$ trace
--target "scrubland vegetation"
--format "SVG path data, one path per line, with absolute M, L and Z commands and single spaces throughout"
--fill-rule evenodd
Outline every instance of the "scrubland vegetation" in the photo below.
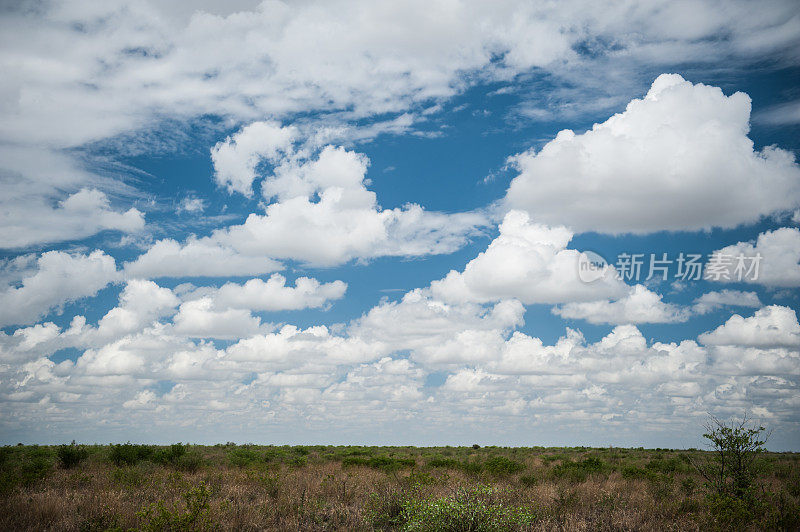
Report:
M 589 448 L 411 447 L 196 445 L 151 446 L 128 444 L 104 446 L 60 445 L 3 447 L 0 454 L 0 528 L 4 530 L 400 530 L 485 531 L 516 530 L 797 530 L 800 526 L 800 453 L 754 453 L 743 477 L 733 469 L 718 469 L 720 453 L 661 449 Z

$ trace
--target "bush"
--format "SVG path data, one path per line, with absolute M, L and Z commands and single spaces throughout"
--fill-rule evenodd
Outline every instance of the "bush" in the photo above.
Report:
M 258 452 L 256 450 L 245 447 L 235 447 L 228 454 L 228 458 L 231 464 L 237 467 L 241 468 L 253 465 L 255 463 L 263 461 L 263 456 Z
M 558 479 L 565 478 L 575 482 L 582 482 L 586 480 L 589 475 L 604 471 L 605 465 L 599 458 L 589 457 L 577 462 L 567 460 L 554 467 L 551 473 L 553 477 Z
M 636 466 L 628 465 L 621 470 L 621 474 L 623 478 L 630 479 L 646 479 L 652 476 L 652 472 L 641 467 Z
M 497 456 L 489 459 L 483 465 L 483 469 L 487 472 L 494 475 L 505 475 L 517 473 L 525 469 L 525 466 L 521 463 L 502 456 Z
M 438 457 L 430 460 L 426 463 L 429 467 L 440 468 L 446 468 L 457 469 L 461 467 L 461 463 L 454 459 Z
M 173 444 L 167 447 L 159 448 L 154 451 L 152 457 L 152 461 L 156 463 L 173 465 L 183 456 L 188 452 L 188 445 L 184 446 L 181 442 L 176 444 Z
M 412 496 L 410 492 L 391 488 L 387 486 L 383 486 L 379 491 L 371 493 L 366 505 L 365 514 L 366 518 L 373 526 L 377 530 L 387 529 L 394 530 L 402 526 L 406 520 L 404 512 L 408 499 Z
M 394 458 L 386 456 L 379 456 L 375 457 L 347 456 L 342 461 L 342 467 L 353 466 L 364 466 L 387 471 L 395 471 L 407 467 L 412 467 L 416 466 L 416 461 L 412 458 Z
M 16 469 L 4 468 L 5 475 L 2 484 L 2 491 L 10 490 L 18 485 L 25 486 L 29 486 L 47 477 L 52 470 L 53 466 L 52 454 L 48 448 L 35 446 L 26 451 Z
M 763 453 L 767 437 L 761 438 L 765 430 L 764 426 L 750 426 L 749 419 L 745 415 L 742 420 L 727 424 L 714 417 L 706 424 L 707 432 L 702 436 L 708 439 L 713 451 L 713 460 L 703 464 L 691 462 L 700 474 L 705 478 L 707 487 L 717 495 L 722 496 L 719 500 L 724 502 L 726 496 L 742 500 L 751 498 L 754 494 L 752 488 L 756 473 L 754 463 L 757 456 Z
M 76 466 L 88 457 L 88 451 L 82 446 L 77 446 L 74 441 L 69 445 L 60 445 L 57 450 L 57 454 L 59 462 L 62 468 L 66 469 L 70 469 Z
M 187 452 L 176 459 L 172 465 L 177 469 L 183 471 L 193 473 L 199 470 L 203 466 L 204 462 L 203 456 L 198 452 L 193 450 Z
M 135 467 L 119 467 L 112 471 L 109 478 L 116 484 L 130 488 L 134 488 L 142 486 L 146 482 L 147 478 L 141 470 Z
M 199 486 L 190 489 L 183 495 L 186 508 L 182 509 L 176 507 L 170 510 L 160 501 L 145 508 L 137 515 L 145 521 L 144 530 L 157 531 L 191 531 L 209 528 L 210 522 L 210 508 L 211 488 L 202 481 Z
M 411 498 L 402 501 L 403 507 L 402 518 L 404 522 L 403 531 L 450 531 L 454 532 L 465 531 L 497 531 L 514 530 L 528 526 L 533 522 L 535 516 L 531 509 L 503 504 L 498 498 L 496 490 L 490 486 L 479 485 L 475 487 L 458 489 L 451 497 L 420 499 Z
M 110 447 L 109 458 L 116 466 L 130 465 L 134 465 L 141 461 L 149 459 L 153 455 L 154 451 L 153 447 L 146 445 L 140 445 L 128 443 L 122 444 L 112 444 Z

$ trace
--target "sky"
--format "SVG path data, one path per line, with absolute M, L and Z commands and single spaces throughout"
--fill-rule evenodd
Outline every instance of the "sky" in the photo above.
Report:
M 88 1 L 0 2 L 0 444 L 83 442 L 466 445 L 701 447 L 704 421 L 749 416 L 771 429 L 771 449 L 800 451 L 800 164 L 800 7 L 794 0 L 757 2 L 704 0 L 636 2 L 309 1 L 93 2 Z

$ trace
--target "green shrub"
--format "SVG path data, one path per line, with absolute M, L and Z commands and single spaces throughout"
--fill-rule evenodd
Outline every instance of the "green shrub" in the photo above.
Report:
M 691 496 L 694 494 L 696 487 L 696 480 L 692 477 L 687 477 L 682 479 L 681 484 L 681 488 L 686 496 Z
M 760 523 L 761 527 L 765 529 L 776 530 L 800 530 L 800 504 L 797 500 L 793 500 L 786 492 L 782 491 L 781 492 L 768 495 L 766 514 Z
M 483 470 L 494 475 L 505 475 L 517 473 L 525 469 L 524 464 L 518 462 L 502 456 L 496 456 L 487 460 L 483 465 Z
M 204 462 L 203 456 L 197 450 L 191 450 L 178 457 L 172 464 L 177 470 L 193 473 L 199 470 L 203 466 Z
M 523 475 L 519 477 L 519 479 L 520 483 L 526 486 L 533 486 L 537 484 L 539 480 L 535 476 L 531 474 L 532 475 Z
M 457 469 L 461 467 L 461 463 L 455 459 L 438 457 L 430 460 L 427 463 L 428 467 Z
M 152 454 L 152 461 L 156 463 L 173 465 L 183 456 L 187 453 L 189 446 L 181 443 L 177 443 L 166 447 L 155 449 Z
M 393 471 L 408 467 L 412 467 L 416 466 L 416 460 L 412 458 L 394 458 L 386 456 L 369 457 L 355 456 L 347 456 L 342 461 L 342 467 L 353 466 L 364 466 L 387 471 Z
M 675 457 L 668 459 L 651 459 L 645 466 L 646 469 L 663 473 L 672 473 L 681 471 L 685 471 L 689 468 L 679 459 Z
M 651 471 L 638 466 L 629 465 L 622 468 L 621 473 L 622 477 L 628 479 L 647 479 L 651 477 L 653 473 Z
M 294 455 L 286 449 L 269 447 L 264 453 L 263 456 L 263 460 L 267 462 L 282 462 L 288 459 Z
M 554 478 L 559 479 L 568 479 L 575 482 L 582 482 L 586 480 L 589 475 L 601 472 L 605 469 L 605 464 L 600 459 L 593 457 L 589 457 L 577 462 L 567 460 L 554 467 L 551 473 Z
M 385 530 L 383 529 L 395 530 L 401 527 L 405 522 L 406 518 L 404 512 L 408 499 L 412 497 L 412 493 L 392 488 L 388 486 L 384 486 L 376 492 L 371 493 L 366 505 L 365 512 L 365 517 L 372 525 L 377 530 Z
M 88 451 L 82 446 L 77 446 L 74 441 L 69 445 L 60 445 L 57 450 L 57 454 L 59 462 L 62 468 L 67 469 L 73 468 L 88 457 Z
M 303 456 L 307 456 L 310 452 L 310 450 L 305 446 L 296 446 L 291 449 L 297 454 Z
M 731 496 L 738 499 L 747 499 L 752 496 L 753 484 L 758 471 L 755 465 L 756 459 L 763 451 L 767 438 L 764 434 L 766 429 L 762 426 L 751 426 L 749 418 L 745 415 L 741 421 L 735 421 L 728 424 L 714 417 L 706 424 L 707 432 L 702 436 L 708 440 L 715 452 L 711 454 L 712 460 L 704 463 L 692 462 L 692 464 L 705 479 L 709 489 L 719 495 Z M 722 496 L 721 501 L 727 500 Z
M 757 510 L 753 500 L 747 500 L 730 495 L 713 492 L 707 495 L 709 506 L 709 513 L 713 523 L 717 527 L 726 530 L 743 530 L 756 519 Z
M 136 515 L 145 521 L 143 530 L 154 531 L 192 531 L 210 528 L 210 507 L 211 489 L 205 482 L 201 482 L 199 485 L 186 491 L 183 496 L 185 507 L 181 508 L 175 507 L 169 510 L 162 500 L 145 508 Z
M 134 465 L 141 461 L 150 459 L 154 453 L 154 449 L 152 446 L 135 444 L 128 443 L 122 444 L 112 444 L 110 447 L 109 458 L 111 462 L 118 466 L 129 465 Z
M 231 464 L 240 468 L 247 467 L 259 462 L 263 461 L 263 455 L 254 449 L 243 447 L 237 447 L 230 450 L 228 454 L 228 458 Z
M 306 456 L 295 456 L 290 459 L 288 463 L 293 467 L 302 467 L 306 465 L 308 460 Z
M 13 458 L 9 456 L 2 468 L 2 475 L 0 475 L 0 492 L 7 492 L 18 486 L 29 486 L 47 477 L 53 469 L 53 455 L 49 448 L 36 446 L 26 448 L 21 452 L 15 452 Z
M 529 526 L 534 520 L 535 516 L 532 509 L 504 504 L 497 496 L 497 491 L 489 486 L 480 485 L 470 488 L 460 488 L 451 496 L 440 498 L 409 498 L 402 501 L 403 508 L 402 517 L 404 531 L 444 531 L 461 532 L 484 531 L 488 532 L 514 530 Z
M 130 488 L 139 487 L 143 485 L 146 482 L 147 478 L 141 470 L 134 467 L 129 466 L 127 467 L 119 467 L 112 471 L 110 475 L 110 478 L 113 483 Z

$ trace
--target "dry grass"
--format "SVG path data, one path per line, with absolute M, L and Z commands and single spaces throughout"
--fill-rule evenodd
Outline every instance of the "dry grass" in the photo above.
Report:
M 484 505 L 487 516 L 497 515 L 499 525 L 486 530 L 701 530 L 737 526 L 742 529 L 797 529 L 800 525 L 800 455 L 766 453 L 760 462 L 759 487 L 761 505 L 753 509 L 752 521 L 739 517 L 733 523 L 713 513 L 700 478 L 681 457 L 682 451 L 613 449 L 392 448 L 311 447 L 307 448 L 239 447 L 230 446 L 192 447 L 190 452 L 201 461 L 189 468 L 183 462 L 157 463 L 145 458 L 134 465 L 116 465 L 110 461 L 109 447 L 89 447 L 89 457 L 72 469 L 59 468 L 54 448 L 4 447 L 0 499 L 0 530 L 128 530 L 132 529 L 215 530 L 392 530 L 410 527 L 409 507 L 438 512 L 425 526 L 427 530 L 467 530 L 442 521 L 440 508 L 427 502 L 468 500 L 467 504 Z M 486 470 L 486 461 L 498 455 L 525 466 L 519 471 Z M 705 459 L 701 451 L 692 451 L 696 459 Z M 508 511 L 523 516 L 505 519 Z

